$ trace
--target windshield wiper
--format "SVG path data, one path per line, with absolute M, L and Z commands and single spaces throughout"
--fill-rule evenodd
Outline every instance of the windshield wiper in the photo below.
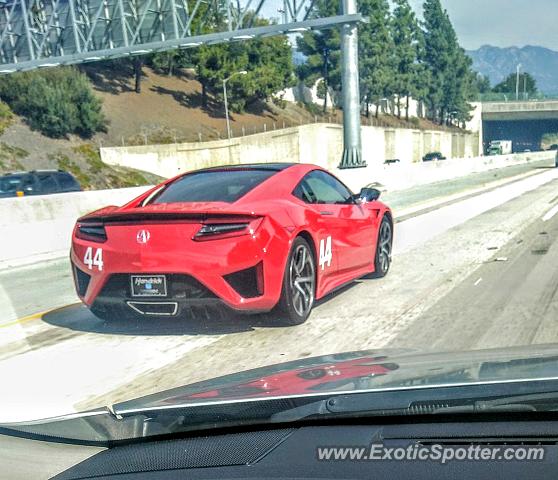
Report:
M 552 411 L 558 409 L 558 391 L 552 391 L 540 393 L 497 396 L 491 395 L 487 397 L 486 387 L 482 395 L 476 396 L 470 387 L 462 388 L 454 387 L 450 388 L 413 390 L 397 390 L 386 392 L 360 393 L 335 396 L 274 414 L 270 420 L 274 422 L 289 422 L 326 415 L 340 415 L 345 416 L 353 414 L 373 416 L 439 414 L 470 413 L 487 413 Z M 545 407 L 541 409 L 536 407 Z

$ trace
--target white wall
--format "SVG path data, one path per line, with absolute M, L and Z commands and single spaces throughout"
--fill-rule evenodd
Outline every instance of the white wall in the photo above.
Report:
M 269 162 L 282 162 L 286 161 L 315 164 L 334 170 L 342 156 L 343 142 L 343 131 L 340 125 L 320 123 L 312 124 L 237 138 L 201 143 L 192 143 L 101 148 L 101 156 L 105 163 L 136 168 L 166 177 L 203 167 L 236 163 Z M 405 164 L 420 162 L 423 155 L 431 151 L 440 151 L 448 158 L 456 156 L 462 158 L 475 157 L 479 155 L 479 139 L 477 134 L 455 133 L 444 131 L 426 131 L 406 129 L 362 126 L 363 157 L 370 166 L 381 168 L 386 159 L 398 158 Z
M 2 247 L 0 251 L 0 267 L 30 263 L 43 260 L 51 257 L 58 257 L 69 254 L 71 236 L 71 232 L 77 218 L 87 213 L 108 205 L 123 205 L 145 191 L 149 187 L 134 187 L 134 188 L 67 193 L 44 196 L 34 196 L 0 199 L 0 237 L 2 241 Z

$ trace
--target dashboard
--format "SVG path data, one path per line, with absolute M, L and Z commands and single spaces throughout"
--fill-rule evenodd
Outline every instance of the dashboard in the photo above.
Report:
M 356 424 L 310 424 L 293 428 L 272 428 L 198 435 L 181 438 L 122 445 L 106 448 L 79 446 L 0 436 L 2 471 L 0 478 L 53 478 L 57 480 L 100 479 L 122 480 L 197 479 L 368 479 L 425 479 L 470 478 L 474 479 L 555 478 L 558 471 L 558 425 L 555 421 L 526 419 L 510 413 L 509 421 L 496 421 L 488 418 L 472 422 L 452 421 L 432 422 L 432 417 L 408 418 L 400 423 Z M 27 458 L 25 465 L 3 458 L 6 454 L 4 447 L 10 441 L 18 442 L 22 459 Z M 479 455 L 485 451 L 491 454 L 485 458 Z M 59 471 L 53 472 L 53 461 Z M 461 458 L 464 452 L 469 452 L 469 456 Z M 504 458 L 506 451 L 512 454 Z

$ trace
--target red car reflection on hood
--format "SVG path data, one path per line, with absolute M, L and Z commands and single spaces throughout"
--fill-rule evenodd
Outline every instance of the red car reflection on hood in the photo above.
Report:
M 320 364 L 313 367 L 308 367 L 281 372 L 242 383 L 225 386 L 211 390 L 193 393 L 188 395 L 169 398 L 164 402 L 172 404 L 181 401 L 190 400 L 209 399 L 218 400 L 263 397 L 277 397 L 339 390 L 352 381 L 385 375 L 399 367 L 394 363 L 379 363 L 386 357 L 370 357 L 338 362 L 333 362 L 329 365 Z

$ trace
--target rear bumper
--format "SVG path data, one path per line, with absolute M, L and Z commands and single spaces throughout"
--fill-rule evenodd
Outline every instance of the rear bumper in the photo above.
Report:
M 279 301 L 285 265 L 291 243 L 285 231 L 272 228 L 269 224 L 267 229 L 259 231 L 258 235 L 240 237 L 208 242 L 191 242 L 179 250 L 171 249 L 143 250 L 135 254 L 115 248 L 108 242 L 100 244 L 73 237 L 71 256 L 76 290 L 81 300 L 89 307 L 114 307 L 118 305 L 134 310 L 128 302 L 176 302 L 178 315 L 186 308 L 193 306 L 222 304 L 234 310 L 248 312 L 262 312 L 271 310 Z M 166 275 L 169 280 L 168 296 L 155 298 L 135 297 L 131 296 L 130 279 L 131 275 Z M 83 263 L 87 248 L 103 248 L 103 270 Z M 249 273 L 259 269 L 259 278 Z
M 130 277 L 139 273 L 137 272 L 110 274 L 94 280 L 103 286 L 95 297 L 90 294 L 93 284 L 93 277 L 72 262 L 76 290 L 80 298 L 87 306 L 97 308 L 116 308 L 123 305 L 139 314 L 138 310 L 149 310 L 146 305 L 172 304 L 174 309 L 170 316 L 179 315 L 184 311 L 192 307 L 203 306 L 214 306 L 223 305 L 235 310 L 249 312 L 262 312 L 271 310 L 279 300 L 279 295 L 269 292 L 270 288 L 266 289 L 265 263 L 261 262 L 248 269 L 241 270 L 235 274 L 216 277 L 210 288 L 191 275 L 162 272 L 149 272 L 149 275 L 165 275 L 167 279 L 168 289 L 166 296 L 154 297 L 138 297 L 132 295 Z M 235 276 L 246 280 L 244 284 L 234 281 Z M 262 281 L 257 281 L 258 271 L 262 276 Z

